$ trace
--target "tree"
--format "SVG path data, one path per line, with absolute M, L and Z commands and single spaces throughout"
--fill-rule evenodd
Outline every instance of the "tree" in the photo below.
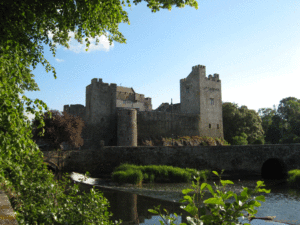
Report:
M 247 135 L 245 133 L 241 133 L 240 136 L 237 136 L 233 137 L 233 139 L 232 144 L 235 145 L 247 145 L 248 143 L 247 139 Z
M 281 100 L 277 110 L 274 105 L 274 109 L 258 109 L 263 122 L 263 126 L 266 136 L 265 138 L 267 142 L 274 144 L 283 143 L 298 143 L 300 139 L 300 100 L 294 97 L 289 97 Z
M 43 118 L 45 122 L 45 133 L 43 137 L 39 137 L 38 133 L 41 132 L 41 128 L 37 129 L 33 129 L 33 140 L 42 140 L 50 145 L 56 149 L 60 148 L 60 147 L 63 142 L 67 142 L 70 146 L 79 147 L 85 143 L 81 137 L 81 133 L 84 126 L 85 126 L 83 120 L 79 117 L 75 117 L 64 111 L 61 115 L 59 111 L 50 110 L 53 115 L 52 119 L 48 118 L 48 112 L 45 112 Z M 37 127 L 40 121 L 37 120 L 33 120 L 33 127 Z
M 263 139 L 264 132 L 262 126 L 262 121 L 258 114 L 255 110 L 250 110 L 245 106 L 238 107 L 236 103 L 225 102 L 222 106 L 223 113 L 223 117 L 224 139 L 233 145 L 233 138 L 236 136 L 241 136 L 242 133 L 245 133 L 247 137 L 247 142 L 251 144 L 258 140 Z
M 118 30 L 119 22 L 129 23 L 127 14 L 121 7 L 126 5 L 124 1 L 103 1 L 59 0 L 55 1 L 47 0 L 43 1 L 17 0 L 15 1 L 0 1 L 0 29 L 1 33 L 0 44 L 0 144 L 1 148 L 0 155 L 0 187 L 8 196 L 16 213 L 19 224 L 113 224 L 108 220 L 107 205 L 107 200 L 99 193 L 92 189 L 90 193 L 82 197 L 77 195 L 78 187 L 55 182 L 51 173 L 47 170 L 37 145 L 33 142 L 30 123 L 24 115 L 24 105 L 27 113 L 35 114 L 35 119 L 41 121 L 37 128 L 42 128 L 41 135 L 45 132 L 42 108 L 49 112 L 48 118 L 52 118 L 52 114 L 46 104 L 39 99 L 31 100 L 23 95 L 20 100 L 19 94 L 23 94 L 24 90 L 31 91 L 39 91 L 38 87 L 34 80 L 30 65 L 34 70 L 39 62 L 44 66 L 47 72 L 52 71 L 56 80 L 56 71 L 44 57 L 43 52 L 43 44 L 49 45 L 54 57 L 57 43 L 68 48 L 69 32 L 74 32 L 76 40 L 82 42 L 84 35 L 87 41 L 86 48 L 89 44 L 88 38 L 94 38 L 103 35 L 109 38 L 110 44 L 114 41 L 122 43 L 127 41 Z M 172 0 L 168 1 L 158 0 L 146 0 L 150 9 L 155 12 L 163 8 L 171 9 L 173 5 L 180 7 L 188 5 L 197 9 L 199 4 L 194 0 Z M 53 33 L 53 40 L 49 38 L 48 33 Z M 133 0 L 136 5 L 142 0 Z M 126 0 L 128 7 L 131 1 Z M 63 193 L 66 188 L 69 194 Z M 34 111 L 37 106 L 38 111 Z

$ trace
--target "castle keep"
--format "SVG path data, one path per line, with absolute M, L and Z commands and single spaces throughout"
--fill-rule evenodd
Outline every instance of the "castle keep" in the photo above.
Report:
M 147 138 L 157 136 L 167 137 L 178 136 L 196 136 L 223 137 L 222 107 L 221 86 L 221 81 L 218 74 L 210 75 L 206 78 L 206 66 L 198 65 L 193 67 L 191 73 L 185 78 L 180 80 L 180 103 L 172 105 L 168 103 L 162 103 L 156 110 L 152 110 L 151 98 L 145 98 L 143 94 L 136 93 L 133 88 L 122 87 L 112 83 L 112 84 L 103 83 L 101 79 L 94 78 L 86 88 L 86 106 L 80 105 L 64 105 L 64 111 L 70 114 L 81 117 L 84 121 L 86 126 L 83 131 L 82 135 L 85 142 L 83 148 L 88 147 L 98 147 L 102 139 L 105 145 L 116 146 L 137 146 L 137 138 Z

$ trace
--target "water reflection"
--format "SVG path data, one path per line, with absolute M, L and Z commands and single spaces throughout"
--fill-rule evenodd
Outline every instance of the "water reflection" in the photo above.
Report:
M 177 202 L 172 202 L 168 201 L 140 195 L 129 193 L 124 191 L 120 191 L 109 188 L 95 186 L 95 188 L 101 191 L 111 204 L 109 209 L 113 214 L 112 220 L 117 220 L 121 219 L 124 225 L 131 224 L 159 224 L 158 220 L 160 217 L 154 215 L 147 210 L 150 209 L 155 209 L 153 208 L 161 204 L 161 209 L 166 209 L 172 213 L 182 214 L 182 217 L 179 217 L 178 224 L 182 222 L 187 222 L 185 218 L 189 215 L 185 211 L 180 208 L 180 204 Z M 88 191 L 92 187 L 87 184 L 80 184 L 80 191 Z
M 177 202 L 172 202 L 176 193 L 178 194 L 184 188 L 190 187 L 186 184 L 166 184 L 162 185 L 154 184 L 146 185 L 142 188 L 130 189 L 123 191 L 112 189 L 120 187 L 106 187 L 94 186 L 99 190 L 103 192 L 105 197 L 109 200 L 111 206 L 110 209 L 114 215 L 112 219 L 117 220 L 121 219 L 125 222 L 122 224 L 136 224 L 147 225 L 160 224 L 159 221 L 160 217 L 154 215 L 148 212 L 149 209 L 159 205 L 163 208 L 167 209 L 170 213 L 182 214 L 176 224 L 180 224 L 182 222 L 187 222 L 185 218 L 189 215 L 184 210 L 180 209 L 180 204 Z M 261 207 L 257 208 L 258 210 L 257 217 L 276 216 L 276 222 L 267 222 L 260 220 L 255 220 L 251 221 L 250 225 L 267 225 L 300 224 L 300 192 L 299 188 L 289 188 L 283 181 L 277 180 L 270 180 L 265 182 L 267 184 L 266 189 L 271 189 L 271 193 L 258 193 L 257 195 L 263 194 L 266 198 L 266 202 L 261 202 Z M 256 181 L 262 179 L 257 179 L 253 180 L 234 180 L 235 185 L 229 186 L 227 190 L 231 190 L 237 193 L 241 193 L 243 185 L 245 187 L 254 188 L 256 185 Z M 91 187 L 88 183 L 80 185 L 81 191 L 88 191 Z M 137 194 L 136 193 L 141 193 L 151 196 L 155 193 L 155 196 L 160 198 L 164 197 L 169 199 L 168 201 L 151 197 L 144 196 Z M 247 220 L 242 220 L 240 217 L 240 222 L 250 222 Z M 183 198 L 178 195 L 175 200 Z M 214 180 L 207 182 L 213 185 Z M 137 192 L 135 193 L 128 193 L 130 192 Z M 150 190 L 152 191 L 150 195 Z

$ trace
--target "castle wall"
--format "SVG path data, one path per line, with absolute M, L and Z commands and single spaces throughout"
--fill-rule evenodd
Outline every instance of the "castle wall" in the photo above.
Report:
M 157 136 L 168 137 L 172 137 L 172 133 L 175 136 L 197 136 L 200 134 L 199 129 L 200 123 L 199 125 L 200 120 L 199 115 L 195 114 L 185 114 L 171 113 L 155 111 L 149 112 L 137 112 L 137 116 L 138 136 L 142 138 L 144 137 Z
M 116 145 L 117 124 L 116 121 L 116 98 L 117 88 L 116 84 L 111 84 L 103 83 L 101 79 L 93 78 L 91 84 L 86 87 L 86 116 L 88 124 L 85 134 L 87 138 L 92 139 L 91 141 L 94 146 L 100 143 L 100 140 L 104 140 L 105 145 Z
M 204 76 L 200 76 L 200 112 L 201 124 L 200 126 L 201 136 L 219 137 L 223 137 L 222 107 L 221 86 L 221 82 L 218 74 L 214 74 L 214 76 L 210 75 L 208 77 Z
M 132 93 L 129 92 L 125 92 L 117 91 L 116 107 L 134 108 L 138 108 L 140 112 L 141 111 L 151 111 L 152 109 L 152 107 L 151 98 L 145 98 L 143 94 L 139 94 L 132 91 Z
M 78 116 L 84 120 L 84 122 L 86 118 L 85 117 L 86 109 L 83 105 L 79 104 L 74 104 L 76 105 L 64 105 L 64 107 L 63 111 L 74 116 Z
M 181 113 L 191 113 L 200 114 L 200 136 L 223 137 L 222 107 L 221 82 L 218 74 L 210 75 L 206 78 L 206 67 L 201 65 L 196 66 L 192 67 L 192 71 L 187 78 L 180 80 L 181 107 Z
M 146 108 L 144 103 L 142 102 L 134 102 L 127 100 L 118 100 L 117 98 L 116 103 L 117 108 L 131 108 L 138 109 L 140 111 L 147 111 L 147 108 Z
M 156 109 L 154 110 L 157 111 L 166 112 L 181 113 L 181 104 L 179 103 L 171 105 L 168 103 L 163 103 Z
M 200 112 L 200 74 L 204 74 L 205 77 L 205 67 L 203 66 L 199 66 L 198 68 L 197 66 L 197 70 L 193 68 L 192 72 L 189 74 L 187 78 L 183 79 L 180 80 L 180 95 L 181 109 L 181 113 L 188 113 L 199 114 Z
M 137 111 L 134 109 L 125 109 L 119 108 L 117 111 L 117 145 L 120 146 L 137 146 Z

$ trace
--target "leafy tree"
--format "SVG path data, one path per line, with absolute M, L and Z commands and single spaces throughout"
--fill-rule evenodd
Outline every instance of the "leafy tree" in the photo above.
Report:
M 275 109 L 275 105 L 273 109 L 269 108 L 260 108 L 258 111 L 258 113 L 262 120 L 262 126 L 264 131 L 266 132 L 268 130 L 272 123 L 272 118 L 277 112 L 276 107 Z
M 289 97 L 281 100 L 277 110 L 274 105 L 274 109 L 258 109 L 263 122 L 263 127 L 266 135 L 265 140 L 270 143 L 274 144 L 283 143 L 298 143 L 300 139 L 300 100 L 294 97 Z
M 241 133 L 241 134 L 242 135 L 233 137 L 233 143 L 231 144 L 236 145 L 247 145 L 248 143 L 247 139 L 247 135 L 245 133 Z
M 238 107 L 235 103 L 226 102 L 222 104 L 223 113 L 223 117 L 224 139 L 233 145 L 233 138 L 237 136 L 241 136 L 242 133 L 245 133 L 247 136 L 247 142 L 251 144 L 255 142 L 255 141 L 259 139 L 263 139 L 264 132 L 262 126 L 262 121 L 258 114 L 255 110 L 250 110 L 245 106 Z
M 60 148 L 60 146 L 63 142 L 67 142 L 70 145 L 76 147 L 82 146 L 85 143 L 81 137 L 82 128 L 84 127 L 84 121 L 79 117 L 75 117 L 64 111 L 61 116 L 60 111 L 50 110 L 53 115 L 52 119 L 48 118 L 48 112 L 44 112 L 45 129 L 45 133 L 43 137 L 39 137 L 38 133 L 41 132 L 41 128 L 39 129 L 33 129 L 33 140 L 42 140 L 50 145 L 56 149 Z M 40 121 L 34 120 L 32 126 L 37 127 Z
M 27 113 L 35 114 L 35 119 L 41 121 L 37 128 L 43 128 L 39 134 L 43 136 L 45 123 L 43 118 L 42 107 L 49 113 L 47 118 L 52 118 L 52 114 L 46 104 L 39 99 L 31 100 L 25 96 L 19 97 L 25 91 L 39 91 L 38 87 L 34 80 L 30 67 L 35 68 L 40 63 L 44 66 L 47 72 L 52 71 L 56 80 L 56 71 L 44 57 L 43 52 L 43 44 L 49 45 L 54 57 L 57 43 L 68 48 L 69 32 L 74 32 L 76 40 L 82 42 L 85 35 L 87 43 L 86 48 L 90 45 L 88 38 L 94 38 L 103 35 L 109 38 L 110 44 L 114 41 L 122 43 L 127 41 L 118 30 L 119 22 L 129 23 L 127 14 L 123 9 L 124 1 L 91 1 L 71 0 L 43 1 L 18 0 L 14 1 L 0 1 L 0 28 L 1 33 L 0 44 L 0 144 L 1 148 L 0 155 L 0 188 L 5 190 L 15 211 L 19 224 L 113 224 L 108 220 L 109 216 L 107 210 L 108 202 L 101 194 L 92 189 L 90 193 L 82 196 L 78 194 L 78 187 L 68 184 L 54 181 L 53 176 L 46 168 L 40 151 L 32 139 L 32 127 L 23 113 L 25 105 Z M 180 7 L 188 5 L 197 9 L 199 4 L 194 0 L 172 0 L 168 1 L 158 0 L 146 0 L 150 9 L 155 12 L 163 8 L 171 9 L 173 5 Z M 52 40 L 48 37 L 49 32 L 53 34 Z M 142 0 L 133 0 L 136 5 Z M 125 1 L 130 6 L 130 0 Z M 68 189 L 68 195 L 64 191 Z M 37 106 L 38 111 L 34 111 Z

